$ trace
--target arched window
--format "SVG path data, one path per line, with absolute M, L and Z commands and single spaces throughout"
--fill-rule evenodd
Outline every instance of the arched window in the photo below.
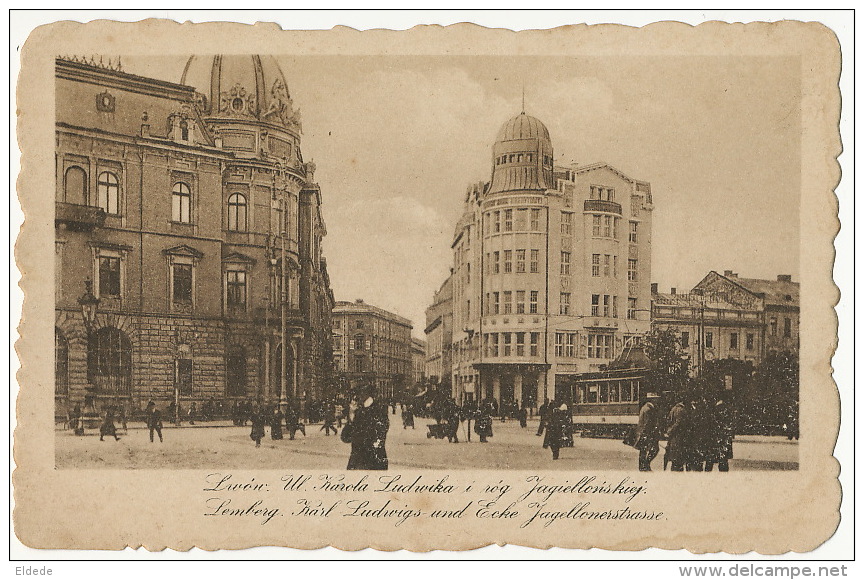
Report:
M 245 196 L 239 193 L 233 193 L 228 200 L 228 229 L 232 231 L 247 231 L 247 201 Z
M 81 167 L 73 166 L 66 170 L 64 182 L 64 187 L 65 201 L 72 204 L 87 205 L 87 174 Z
M 125 333 L 114 327 L 104 327 L 91 333 L 88 340 L 88 379 L 100 393 L 109 394 L 117 396 L 127 396 L 131 394 L 132 356 L 132 350 L 131 343 Z
M 191 191 L 188 185 L 182 182 L 177 182 L 172 191 L 172 221 L 183 223 L 190 223 L 191 219 L 190 215 L 191 201 Z
M 245 349 L 241 346 L 230 346 L 226 355 L 226 396 L 231 397 L 242 397 L 246 395 L 246 358 Z
M 108 172 L 103 172 L 99 174 L 97 182 L 97 206 L 109 214 L 119 214 L 119 182 L 117 177 L 114 173 Z
M 188 121 L 184 119 L 180 123 L 181 134 L 181 138 L 184 142 L 189 140 L 189 130 Z
M 60 329 L 55 327 L 55 396 L 65 395 L 68 394 L 68 355 L 69 353 L 68 342 Z

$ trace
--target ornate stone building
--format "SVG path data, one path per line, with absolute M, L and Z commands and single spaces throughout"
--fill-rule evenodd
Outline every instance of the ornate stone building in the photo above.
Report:
M 367 303 L 359 299 L 354 302 L 342 301 L 336 302 L 332 312 L 333 328 L 332 335 L 335 366 L 347 383 L 344 387 L 349 388 L 362 383 L 375 385 L 379 394 L 389 399 L 399 399 L 413 384 L 413 354 L 412 324 L 410 320 Z
M 314 165 L 303 161 L 300 145 L 300 121 L 283 74 L 273 57 L 245 56 L 190 57 L 177 83 L 133 75 L 91 60 L 59 57 L 56 62 L 56 393 L 59 412 L 86 399 L 122 404 L 134 412 L 153 398 L 163 407 L 176 398 L 186 409 L 192 401 L 254 399 L 264 402 L 310 401 L 322 397 L 332 382 L 329 333 L 333 299 L 320 243 L 326 231 L 321 212 L 321 192 L 314 180 Z M 98 302 L 94 319 L 85 323 L 81 302 Z M 281 380 L 282 329 L 284 325 L 287 347 L 285 381 Z M 85 294 L 85 281 L 91 281 L 91 294 Z
M 561 389 L 568 392 L 576 375 L 599 370 L 635 343 L 649 330 L 652 202 L 650 185 L 603 163 L 584 166 L 555 167 L 552 140 L 543 122 L 523 113 L 504 123 L 492 148 L 492 181 L 473 185 L 466 191 L 463 213 L 453 237 L 451 376 L 453 397 L 460 401 L 489 397 L 534 408 Z

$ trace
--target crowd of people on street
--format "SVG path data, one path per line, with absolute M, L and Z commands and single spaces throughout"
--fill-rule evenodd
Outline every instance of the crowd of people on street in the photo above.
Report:
M 729 460 L 733 458 L 733 431 L 732 414 L 728 403 L 721 395 L 707 396 L 686 393 L 676 396 L 674 404 L 665 416 L 661 410 L 660 397 L 653 393 L 647 393 L 646 402 L 641 406 L 633 444 L 639 451 L 638 467 L 640 471 L 651 471 L 651 463 L 659 454 L 661 438 L 666 437 L 666 445 L 663 461 L 663 470 L 669 468 L 673 471 L 713 471 L 715 464 L 721 472 L 729 472 Z

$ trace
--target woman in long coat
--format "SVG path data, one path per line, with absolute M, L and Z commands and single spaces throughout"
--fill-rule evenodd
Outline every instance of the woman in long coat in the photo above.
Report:
M 407 429 L 409 427 L 413 429 L 415 428 L 414 420 L 413 407 L 410 403 L 409 405 L 405 405 L 402 411 L 402 415 L 403 429 Z
M 275 406 L 272 414 L 270 417 L 271 435 L 271 439 L 275 440 L 279 440 L 283 439 L 282 425 L 283 415 L 278 405 Z
M 116 433 L 116 427 L 114 423 L 114 409 L 109 407 L 106 412 L 103 422 L 100 428 L 100 441 L 104 441 L 104 435 L 113 436 L 116 440 L 120 440 Z
M 474 429 L 480 439 L 480 443 L 486 443 L 488 437 L 493 437 L 492 424 L 492 417 L 494 410 L 493 404 L 487 400 L 480 404 L 476 416 Z
M 684 464 L 686 460 L 687 430 L 688 428 L 686 416 L 688 411 L 683 400 L 679 400 L 671 409 L 668 415 L 667 422 L 668 427 L 667 434 L 667 444 L 664 456 L 664 471 L 667 464 L 671 462 L 671 471 L 684 471 Z
M 559 452 L 561 447 L 572 447 L 572 435 L 567 418 L 569 412 L 566 404 L 553 405 L 551 411 L 548 411 L 548 415 L 544 440 L 543 447 L 551 449 L 553 461 L 559 459 Z
M 708 419 L 706 430 L 709 434 L 705 465 L 705 471 L 712 471 L 716 463 L 720 472 L 729 472 L 729 459 L 733 458 L 733 452 L 732 448 L 733 440 L 732 417 L 731 411 L 727 403 L 722 398 L 717 400 L 707 415 Z
M 355 408 L 349 411 L 348 421 L 342 431 L 341 436 L 342 441 L 351 444 L 351 452 L 347 466 L 347 470 L 388 470 L 388 460 L 385 447 L 389 421 L 387 406 L 376 398 L 371 388 L 366 388 L 361 393 Z
M 251 417 L 251 430 L 250 437 L 255 443 L 256 448 L 260 447 L 261 439 L 263 439 L 265 435 L 265 427 L 266 419 L 264 414 L 257 406 L 252 410 Z

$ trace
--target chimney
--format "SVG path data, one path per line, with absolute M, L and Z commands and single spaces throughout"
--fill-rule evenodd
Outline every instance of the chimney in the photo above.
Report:
M 364 300 L 359 298 L 354 301 L 358 304 L 363 304 L 364 302 Z
M 731 277 L 734 275 L 732 270 L 724 270 L 724 271 L 723 275 L 726 277 Z
M 792 280 L 792 276 L 790 275 L 778 275 L 777 277 L 777 281 L 780 282 L 791 282 Z
M 657 294 L 658 292 L 658 283 L 651 283 L 650 287 L 651 289 L 651 293 L 653 294 Z
M 674 287 L 672 287 L 670 291 L 670 292 L 672 295 L 676 295 L 676 288 Z

